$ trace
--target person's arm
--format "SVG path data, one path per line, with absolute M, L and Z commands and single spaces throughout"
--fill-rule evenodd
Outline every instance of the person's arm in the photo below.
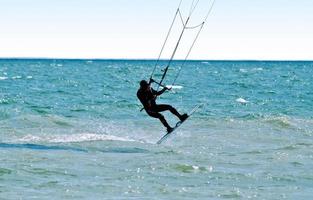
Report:
M 152 90 L 154 95 L 159 96 L 165 92 L 165 91 L 169 89 L 166 87 L 163 88 L 163 89 L 157 92 L 158 91 Z

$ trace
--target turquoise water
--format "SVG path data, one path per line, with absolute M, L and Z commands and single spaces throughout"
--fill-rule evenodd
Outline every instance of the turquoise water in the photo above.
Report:
M 154 145 L 165 131 L 158 120 L 150 118 L 143 112 L 138 112 L 141 108 L 136 96 L 139 81 L 149 76 L 154 66 L 155 61 L 105 60 L 0 60 L 0 199 L 84 199 L 250 199 L 313 199 L 313 138 L 313 62 L 245 62 L 197 61 L 187 62 L 174 88 L 160 98 L 158 102 L 172 104 L 181 112 L 187 112 L 200 102 L 206 104 L 171 137 L 161 145 Z M 170 84 L 182 62 L 175 61 L 165 83 Z M 166 118 L 172 125 L 177 121 L 172 115 L 165 113 Z

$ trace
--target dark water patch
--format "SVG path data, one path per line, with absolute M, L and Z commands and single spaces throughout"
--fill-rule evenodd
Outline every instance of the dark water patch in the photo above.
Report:
M 224 169 L 226 170 L 221 171 L 217 171 L 210 173 L 213 175 L 209 178 L 212 180 L 219 180 L 217 179 L 224 180 L 240 181 L 242 182 L 250 180 L 255 180 L 255 177 L 251 174 L 247 173 L 233 172 L 229 172 L 227 168 Z
M 248 163 L 242 163 L 228 162 L 220 162 L 220 164 L 224 164 L 225 165 L 226 164 L 227 165 L 239 167 L 252 167 L 258 165 L 255 163 L 250 163 L 252 162 Z
M 239 199 L 243 197 L 235 191 L 234 191 L 227 194 L 223 194 L 217 195 L 220 197 L 226 199 Z
M 38 113 L 39 114 L 45 115 L 49 114 L 49 112 L 45 110 L 36 108 L 35 109 L 31 109 L 34 111 Z
M 299 162 L 295 162 L 297 161 L 293 162 L 290 162 L 290 164 L 296 167 L 303 166 L 303 164 Z
M 76 175 L 70 174 L 63 170 L 58 171 L 45 169 L 43 168 L 29 168 L 27 169 L 23 169 L 23 171 L 33 174 L 38 175 L 50 176 L 59 175 L 65 176 L 76 177 Z
M 281 182 L 288 182 L 286 183 L 296 182 L 296 181 L 293 177 L 285 176 L 287 177 L 276 176 L 273 176 L 269 177 L 271 180 Z
M 41 106 L 27 104 L 30 105 L 31 110 L 37 112 L 39 114 L 46 115 L 50 113 L 52 109 L 52 107 L 48 106 Z
M 295 145 L 302 146 L 309 147 L 313 146 L 313 144 L 309 143 L 298 143 Z
M 0 176 L 6 175 L 7 174 L 11 174 L 12 172 L 12 170 L 3 168 L 0 168 Z
M 65 127 L 72 127 L 72 125 L 64 121 L 58 120 L 52 120 L 52 122 L 60 126 Z
M 4 120 L 9 118 L 10 116 L 8 113 L 0 111 L 0 120 Z
M 313 175 L 312 174 L 308 174 L 304 176 L 299 177 L 302 179 L 309 180 L 309 181 L 313 181 Z
M 64 117 L 69 118 L 76 118 L 76 116 L 67 114 L 65 115 L 64 116 Z
M 241 154 L 247 154 L 256 155 L 264 153 L 263 152 L 259 150 L 255 150 L 251 151 L 244 152 Z
M 53 108 L 50 106 L 42 106 L 34 105 L 29 106 L 32 108 L 45 109 L 49 109 L 49 110 Z
M 61 90 L 60 89 L 56 91 L 56 93 L 61 94 L 69 94 L 71 93 L 63 90 Z
M 50 182 L 42 183 L 36 187 L 39 189 L 44 188 L 49 188 L 57 186 L 59 183 L 58 181 L 48 181 Z
M 162 151 L 156 152 L 153 154 L 157 155 L 159 154 L 170 155 L 178 155 L 179 153 L 173 150 L 170 150 L 166 151 Z
M 242 88 L 246 89 L 253 88 L 253 85 L 249 84 L 250 83 L 236 82 L 232 82 L 234 83 L 230 83 L 230 85 Z
M 276 150 L 295 150 L 300 148 L 295 145 L 289 145 L 287 146 L 275 149 Z
M 236 118 L 244 120 L 255 120 L 262 119 L 264 116 L 262 114 L 258 113 L 246 113 L 248 114 L 244 114 L 240 116 L 237 116 Z
M 219 152 L 221 153 L 217 153 L 221 156 L 227 156 L 232 157 L 239 156 L 235 153 L 227 152 Z
M 192 173 L 207 172 L 211 170 L 205 167 L 202 167 L 190 165 L 184 164 L 175 164 L 177 165 L 173 165 L 172 168 L 176 171 L 184 173 Z
M 119 101 L 115 101 L 114 104 L 115 104 L 117 108 L 129 108 L 127 109 L 132 108 L 137 108 L 138 106 L 138 104 L 131 102 L 127 100 L 117 100 Z
M 273 95 L 277 94 L 277 92 L 272 90 L 265 90 L 263 91 L 258 91 L 258 94 L 261 94 L 268 95 L 266 94 Z
M 111 153 L 128 154 L 142 154 L 151 152 L 145 149 L 134 147 L 135 148 L 129 147 L 114 147 L 110 148 L 107 148 L 103 150 L 96 150 L 104 153 Z
M 15 149 L 22 149 L 39 150 L 52 150 L 61 151 L 59 150 L 68 151 L 87 152 L 87 150 L 79 148 L 72 147 L 60 146 L 52 146 L 36 144 L 28 144 L 30 143 L 24 144 L 20 144 L 4 143 L 0 143 L 0 148 Z
M 311 147 L 312 145 L 313 144 L 305 143 L 298 143 L 294 144 L 286 146 L 276 149 L 274 150 L 293 150 L 300 149 L 304 147 Z
M 86 112 L 89 110 L 82 108 L 77 108 L 73 109 L 70 109 L 71 112 Z
M 107 102 L 105 101 L 107 100 L 99 99 L 101 100 L 97 99 L 99 100 L 95 99 L 97 100 L 93 100 L 93 104 L 96 105 L 101 105 Z

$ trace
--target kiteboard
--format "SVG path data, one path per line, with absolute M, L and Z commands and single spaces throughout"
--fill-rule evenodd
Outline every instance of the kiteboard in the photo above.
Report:
M 176 129 L 178 128 L 192 116 L 203 104 L 198 104 L 200 105 L 196 105 L 188 114 L 188 117 L 183 121 L 178 121 L 175 126 L 176 127 L 173 127 L 172 131 L 166 133 L 162 138 L 158 140 L 157 144 L 161 144 L 164 141 L 175 132 Z

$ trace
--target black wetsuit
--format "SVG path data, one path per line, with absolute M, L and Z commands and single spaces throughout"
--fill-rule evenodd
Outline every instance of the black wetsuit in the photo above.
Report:
M 179 118 L 183 117 L 178 113 L 176 109 L 169 105 L 165 104 L 156 104 L 156 97 L 160 95 L 166 90 L 165 88 L 162 90 L 158 92 L 151 88 L 151 89 L 147 91 L 148 90 L 139 89 L 137 92 L 137 96 L 138 98 L 141 102 L 144 107 L 145 110 L 149 116 L 156 118 L 158 118 L 166 128 L 170 128 L 164 117 L 160 112 L 162 112 L 168 110 Z

